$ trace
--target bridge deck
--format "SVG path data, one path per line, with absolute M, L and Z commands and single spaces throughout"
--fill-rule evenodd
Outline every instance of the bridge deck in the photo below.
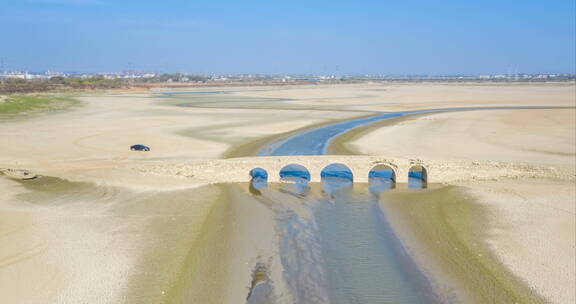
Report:
M 394 169 L 398 183 L 405 183 L 408 179 L 408 172 L 412 166 L 420 165 L 426 168 L 429 183 L 442 183 L 471 180 L 492 180 L 504 177 L 510 178 L 535 177 L 574 180 L 574 170 L 518 163 L 484 162 L 477 162 L 457 160 L 443 160 L 399 158 L 391 158 L 380 156 L 352 156 L 324 155 L 322 156 L 290 156 L 268 157 L 256 157 L 204 160 L 195 160 L 184 162 L 173 162 L 151 163 L 139 165 L 133 168 L 146 174 L 177 176 L 189 179 L 194 183 L 248 182 L 251 178 L 250 171 L 255 168 L 261 168 L 267 171 L 269 182 L 276 182 L 280 180 L 279 173 L 282 168 L 289 164 L 299 164 L 307 168 L 310 173 L 312 182 L 320 181 L 320 173 L 327 166 L 334 163 L 342 164 L 351 169 L 355 182 L 367 182 L 369 170 L 380 164 L 385 164 Z

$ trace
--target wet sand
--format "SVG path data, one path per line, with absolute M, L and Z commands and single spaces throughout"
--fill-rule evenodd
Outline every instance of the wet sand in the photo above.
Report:
M 445 303 L 542 303 L 547 301 L 537 293 L 533 287 L 505 267 L 491 249 L 487 241 L 490 235 L 490 229 L 488 224 L 493 216 L 492 211 L 474 200 L 465 188 L 452 186 L 436 186 L 438 187 L 420 192 L 394 191 L 383 193 L 380 199 L 383 210 L 409 252 L 429 276 L 435 278 L 434 287 L 439 293 Z

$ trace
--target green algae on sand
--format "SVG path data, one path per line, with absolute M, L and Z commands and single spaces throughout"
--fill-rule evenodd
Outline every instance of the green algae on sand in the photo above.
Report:
M 433 274 L 436 287 L 444 298 L 448 300 L 456 298 L 475 303 L 543 303 L 547 302 L 523 281 L 517 277 L 498 260 L 486 242 L 489 227 L 490 211 L 480 205 L 467 195 L 463 188 L 455 186 L 442 186 L 422 191 L 391 191 L 381 194 L 380 203 L 388 219 L 409 251 L 423 267 L 428 272 Z
M 70 96 L 58 95 L 10 95 L 0 102 L 0 118 L 6 118 L 28 114 L 43 112 L 63 110 L 78 104 L 80 102 Z

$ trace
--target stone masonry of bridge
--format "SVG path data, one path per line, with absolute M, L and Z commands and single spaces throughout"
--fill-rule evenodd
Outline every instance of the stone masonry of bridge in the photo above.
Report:
M 446 183 L 470 180 L 494 180 L 500 178 L 547 178 L 569 180 L 574 180 L 574 170 L 518 163 L 486 162 L 477 162 L 457 160 L 445 160 L 398 158 L 390 158 L 382 156 L 360 156 L 325 155 L 321 156 L 297 156 L 255 157 L 203 160 L 192 160 L 184 162 L 170 162 L 141 164 L 131 168 L 145 175 L 155 175 L 177 177 L 189 179 L 191 183 L 210 183 L 247 182 L 251 180 L 250 171 L 255 168 L 262 168 L 268 172 L 268 182 L 280 182 L 279 172 L 285 166 L 291 164 L 298 164 L 304 166 L 310 173 L 312 182 L 319 182 L 321 178 L 321 171 L 327 166 L 335 163 L 344 165 L 351 169 L 355 182 L 367 182 L 369 171 L 376 166 L 381 164 L 390 166 L 395 171 L 397 183 L 406 183 L 408 179 L 408 172 L 412 166 L 421 165 L 426 169 L 429 183 Z

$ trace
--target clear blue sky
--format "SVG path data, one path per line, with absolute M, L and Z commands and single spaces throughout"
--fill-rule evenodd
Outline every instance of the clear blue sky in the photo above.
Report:
M 0 57 L 5 58 L 6 66 L 13 69 L 97 72 L 126 70 L 131 62 L 136 70 L 201 73 L 231 73 L 402 74 L 468 74 L 517 72 L 522 73 L 575 73 L 575 0 L 488 0 L 460 1 L 424 0 L 332 1 L 316 0 L 257 1 L 111 0 L 2 0 L 0 4 Z

